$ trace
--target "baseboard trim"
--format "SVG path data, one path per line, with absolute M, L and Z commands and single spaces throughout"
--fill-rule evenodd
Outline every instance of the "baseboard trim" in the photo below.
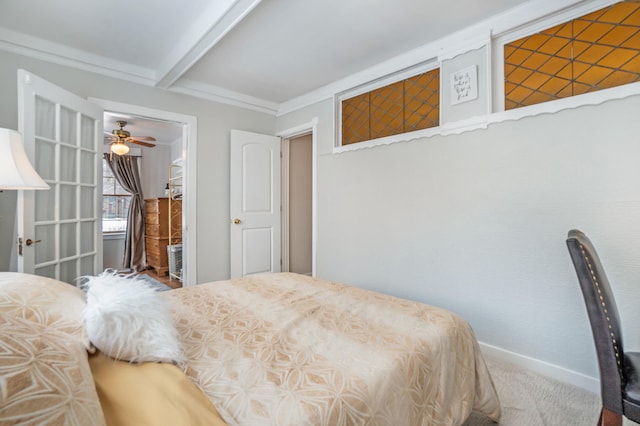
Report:
M 487 356 L 504 361 L 534 372 L 563 382 L 583 389 L 596 394 L 600 394 L 600 386 L 599 379 L 571 370 L 533 358 L 512 352 L 495 346 L 480 342 L 480 346 L 483 353 Z

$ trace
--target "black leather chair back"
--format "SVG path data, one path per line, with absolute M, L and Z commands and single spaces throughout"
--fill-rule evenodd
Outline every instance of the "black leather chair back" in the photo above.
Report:
M 618 311 L 608 280 L 598 255 L 590 240 L 579 230 L 571 230 L 568 235 L 567 244 L 578 278 L 587 309 L 597 353 L 599 364 L 602 402 L 604 407 L 619 414 L 623 413 L 622 391 L 624 376 L 624 358 L 622 336 Z

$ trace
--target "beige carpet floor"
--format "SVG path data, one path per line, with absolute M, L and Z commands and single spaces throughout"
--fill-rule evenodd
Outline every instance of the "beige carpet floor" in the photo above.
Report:
M 601 406 L 599 396 L 590 392 L 509 364 L 484 356 L 489 368 L 501 402 L 502 410 L 502 417 L 499 424 L 507 426 L 583 426 L 596 425 Z M 473 412 L 464 426 L 482 426 L 495 424 L 483 415 Z M 624 426 L 631 426 L 637 424 L 624 419 Z

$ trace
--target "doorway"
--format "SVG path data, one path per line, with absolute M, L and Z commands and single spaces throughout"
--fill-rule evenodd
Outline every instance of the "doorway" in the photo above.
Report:
M 307 159 L 306 173 L 310 175 L 311 186 L 306 188 L 307 194 L 311 199 L 311 212 L 306 218 L 311 224 L 310 238 L 311 252 L 311 270 L 305 265 L 300 272 L 316 277 L 317 217 L 316 213 L 317 127 L 318 120 L 314 117 L 310 122 L 279 132 L 274 136 L 259 134 L 232 129 L 230 139 L 230 275 L 233 278 L 259 272 L 274 271 L 290 271 L 290 245 L 289 200 L 290 148 L 293 140 L 304 135 L 310 138 L 310 165 Z M 308 243 L 303 243 L 308 254 Z M 308 225 L 305 237 L 309 239 Z
M 136 123 L 139 127 L 127 125 L 127 129 L 134 135 L 150 135 L 156 137 L 156 145 L 159 149 L 151 148 L 142 156 L 147 155 L 149 159 L 158 157 L 169 158 L 171 165 L 180 164 L 182 180 L 182 286 L 195 285 L 197 276 L 195 251 L 196 219 L 195 190 L 196 162 L 188 159 L 196 159 L 197 123 L 196 117 L 99 99 L 90 98 L 90 101 L 101 106 L 105 112 L 105 130 L 108 134 L 112 129 L 110 122 L 117 120 L 130 120 L 132 124 Z M 165 196 L 165 189 L 170 168 L 175 172 L 176 168 L 168 164 L 166 169 L 149 173 L 144 179 L 143 188 L 147 189 L 151 188 L 149 193 L 144 193 L 145 198 L 157 198 Z M 169 149 L 165 146 L 165 156 L 160 154 L 162 140 L 152 133 L 155 127 L 178 137 L 169 136 L 177 145 Z
M 282 182 L 283 190 L 282 227 L 283 243 L 282 247 L 283 257 L 282 271 L 313 276 L 313 150 L 313 141 L 312 132 L 283 139 L 282 154 Z
M 163 203 L 162 216 L 171 208 L 174 227 L 171 231 L 165 230 L 173 239 L 161 238 L 159 234 L 151 238 L 142 237 L 140 243 L 145 245 L 146 258 L 141 260 L 154 269 L 148 271 L 151 276 L 172 287 L 182 286 L 178 269 L 171 270 L 168 276 L 165 271 L 169 266 L 169 258 L 166 246 L 179 243 L 182 223 L 180 206 L 182 201 L 182 124 L 170 121 L 159 120 L 112 111 L 104 111 L 105 144 L 102 151 L 108 155 L 112 141 L 108 136 L 122 128 L 131 135 L 133 140 L 126 143 L 130 150 L 127 155 L 133 158 L 137 162 L 142 190 L 146 203 Z M 102 211 L 103 253 L 103 267 L 128 273 L 132 270 L 122 269 L 125 250 L 125 235 L 127 224 L 127 205 L 131 195 L 121 188 L 106 161 L 103 159 L 103 207 Z M 167 224 L 166 217 L 159 226 L 163 229 Z M 168 206 L 168 195 L 171 195 L 171 206 Z M 176 251 L 180 251 L 180 246 L 173 246 Z M 171 191 L 166 190 L 170 181 Z M 141 138 L 142 143 L 137 143 L 137 138 Z

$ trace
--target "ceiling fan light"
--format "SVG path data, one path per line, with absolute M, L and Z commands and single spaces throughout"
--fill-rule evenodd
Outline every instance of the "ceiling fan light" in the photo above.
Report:
M 111 152 L 117 155 L 124 155 L 128 153 L 130 149 L 129 146 L 124 143 L 118 142 L 117 143 L 113 143 L 110 148 Z

